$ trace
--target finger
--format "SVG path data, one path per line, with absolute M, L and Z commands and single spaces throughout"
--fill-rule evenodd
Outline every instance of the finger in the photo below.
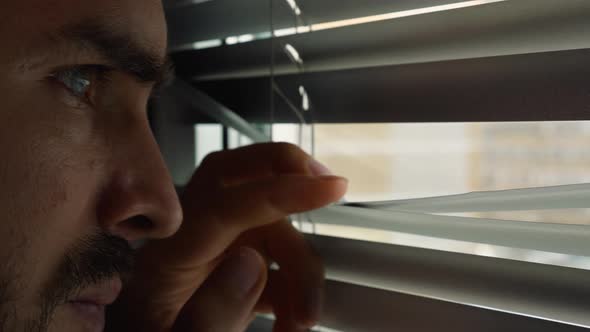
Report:
M 201 198 L 205 201 L 192 208 L 189 204 L 185 209 L 187 221 L 181 226 L 181 230 L 167 242 L 172 248 L 165 251 L 175 253 L 170 259 L 174 261 L 185 261 L 193 264 L 204 263 L 214 258 L 218 255 L 243 232 L 272 223 L 290 214 L 319 208 L 337 200 L 344 194 L 347 184 L 345 179 L 332 176 L 319 177 L 298 175 L 291 175 L 272 178 L 227 188 L 215 194 Z M 208 222 L 198 222 L 205 219 Z
M 249 183 L 235 187 L 227 188 L 222 194 L 223 201 L 216 200 L 218 205 L 212 205 L 213 210 L 218 218 L 225 221 L 232 226 L 236 226 L 240 228 L 245 224 L 249 224 L 253 219 L 258 220 L 256 225 L 250 226 L 262 226 L 281 219 L 290 214 L 316 209 L 338 200 L 344 193 L 348 182 L 341 177 L 329 176 L 286 175 L 286 176 L 275 177 L 253 183 Z
M 270 257 L 278 264 L 286 283 L 290 301 L 289 305 L 293 317 L 299 326 L 310 327 L 315 325 L 319 319 L 323 300 L 325 272 L 321 258 L 312 248 L 299 231 L 295 229 L 290 222 L 280 222 L 270 226 L 266 230 L 266 246 Z
M 268 273 L 267 283 L 255 307 L 255 311 L 258 313 L 274 313 L 275 318 L 274 331 L 284 332 L 305 330 L 305 328 L 297 324 L 292 314 L 292 311 L 290 305 L 289 293 L 287 290 L 287 285 L 284 274 L 277 270 L 270 270 Z
M 212 182 L 224 185 L 232 185 L 280 174 L 330 175 L 329 171 L 297 146 L 289 143 L 265 143 L 256 144 L 232 150 L 210 153 L 203 161 L 191 181 Z
M 263 259 L 255 250 L 243 247 L 237 252 L 229 255 L 217 268 L 189 300 L 182 309 L 172 331 L 181 332 L 195 331 L 224 332 L 244 331 L 251 320 L 254 307 L 265 285 L 267 276 L 265 263 Z
M 268 262 L 277 262 L 284 277 L 279 281 L 287 286 L 283 289 L 290 295 L 281 297 L 285 301 L 290 301 L 282 306 L 290 307 L 290 313 L 300 326 L 311 327 L 315 325 L 320 317 L 323 299 L 324 285 L 324 269 L 321 259 L 297 229 L 287 219 L 277 223 L 257 229 L 235 242 L 237 246 L 248 243 L 256 248 Z M 259 312 L 266 311 L 275 304 L 270 301 L 271 297 L 272 286 L 270 279 L 256 307 Z
M 275 261 L 279 266 L 283 277 L 270 278 L 256 306 L 257 312 L 268 312 L 276 305 L 289 308 L 289 314 L 290 318 L 285 321 L 295 320 L 298 326 L 311 327 L 315 325 L 319 319 L 323 300 L 324 278 L 324 269 L 320 258 L 297 229 L 287 219 L 246 233 L 233 244 L 240 247 L 247 243 L 257 249 L 266 260 L 268 264 Z M 272 282 L 280 282 L 284 285 L 283 289 L 285 294 L 277 298 L 283 303 L 273 303 L 271 294 L 276 287 Z M 270 271 L 271 275 L 278 271 Z
M 282 271 L 270 271 L 266 289 L 265 290 L 268 295 L 272 304 L 273 311 L 275 316 L 275 320 L 273 328 L 273 332 L 293 332 L 306 331 L 307 328 L 299 325 L 296 321 L 291 308 L 290 292 L 288 290 L 288 285 L 285 281 L 285 273 Z
M 283 291 L 288 292 L 288 297 L 283 295 L 283 299 L 289 298 L 287 305 L 298 326 L 313 327 L 317 322 L 321 313 L 323 299 L 324 279 L 324 270 L 322 261 L 300 232 L 288 221 L 284 220 L 252 231 L 239 238 L 234 244 L 240 246 L 247 243 L 257 249 L 268 262 L 277 262 L 284 277 L 279 281 L 286 285 Z M 271 303 L 272 281 L 270 278 L 256 308 L 259 312 L 266 311 L 276 303 Z M 270 271 L 271 275 L 277 271 Z

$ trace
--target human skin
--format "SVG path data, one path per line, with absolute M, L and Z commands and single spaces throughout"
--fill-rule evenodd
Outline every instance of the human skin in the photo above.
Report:
M 330 175 L 301 150 L 287 144 L 267 144 L 211 155 L 194 175 L 180 201 L 150 130 L 145 109 L 158 74 L 138 76 L 134 66 L 115 66 L 107 56 L 77 36 L 77 44 L 61 35 L 65 27 L 91 22 L 150 54 L 154 63 L 163 64 L 166 51 L 166 27 L 160 1 L 148 0 L 95 1 L 53 0 L 5 1 L 0 6 L 0 156 L 0 259 L 0 331 L 101 331 L 103 323 L 87 310 L 102 310 L 103 303 L 91 303 L 92 309 L 78 303 L 82 300 L 113 302 L 100 296 L 119 292 L 120 283 L 118 271 L 126 266 L 124 260 L 114 262 L 127 244 L 144 239 L 156 239 L 139 251 L 132 284 L 125 288 L 106 325 L 112 330 L 163 331 L 242 331 L 256 312 L 274 311 L 277 316 L 276 331 L 297 331 L 314 324 L 318 317 L 323 274 L 320 261 L 298 233 L 282 218 L 291 213 L 317 208 L 341 198 L 346 188 L 345 180 Z M 47 306 L 45 294 L 55 294 L 64 276 L 64 266 L 89 271 L 72 290 L 62 302 Z M 81 65 L 90 85 L 80 95 L 64 83 Z M 268 272 L 267 265 L 274 260 L 282 267 L 279 272 Z M 100 263 L 95 271 L 89 261 Z M 125 48 L 127 43 L 114 44 Z

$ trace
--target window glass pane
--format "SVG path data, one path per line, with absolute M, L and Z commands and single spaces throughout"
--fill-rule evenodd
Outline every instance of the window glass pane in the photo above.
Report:
M 229 149 L 233 149 L 238 147 L 240 146 L 239 141 L 240 134 L 236 130 L 232 128 L 228 128 L 228 147 Z
M 590 121 L 574 122 L 452 123 L 366 124 L 316 124 L 316 157 L 335 171 L 351 179 L 347 200 L 354 201 L 383 200 L 454 194 L 475 191 L 497 190 L 590 182 Z
M 196 124 L 195 127 L 195 139 L 196 143 L 195 145 L 196 150 L 195 152 L 196 158 L 195 162 L 198 166 L 204 158 L 210 153 L 216 151 L 222 150 L 223 146 L 223 132 L 222 125 L 218 124 Z
M 347 201 L 367 201 L 451 194 L 468 191 L 472 175 L 470 171 L 470 152 L 469 125 L 460 124 L 344 124 L 316 125 L 316 157 L 328 166 L 337 174 L 341 174 L 350 179 Z
M 291 143 L 296 145 L 300 145 L 300 125 L 296 124 L 273 124 L 273 141 L 278 142 L 286 142 Z
M 312 156 L 314 152 L 314 125 L 308 124 L 275 124 L 272 126 L 273 130 L 273 142 L 287 142 L 296 145 Z
M 240 146 L 244 146 L 249 145 L 254 143 L 250 138 L 244 135 L 240 134 L 238 138 L 238 145 Z

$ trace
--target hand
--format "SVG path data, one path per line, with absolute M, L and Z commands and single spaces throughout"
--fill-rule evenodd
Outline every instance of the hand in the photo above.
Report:
M 152 242 L 143 248 L 138 260 L 138 277 L 124 295 L 123 302 L 129 307 L 133 329 L 145 331 L 243 331 L 257 312 L 274 312 L 276 317 L 275 331 L 299 331 L 314 325 L 319 316 L 323 281 L 323 268 L 321 262 L 299 233 L 285 218 L 289 214 L 315 209 L 338 200 L 346 191 L 346 179 L 323 175 L 328 171 L 298 148 L 290 144 L 276 143 L 254 145 L 234 150 L 215 153 L 206 158 L 189 183 L 182 198 L 185 219 L 179 231 L 171 238 Z M 276 262 L 281 269 L 267 271 L 270 262 Z

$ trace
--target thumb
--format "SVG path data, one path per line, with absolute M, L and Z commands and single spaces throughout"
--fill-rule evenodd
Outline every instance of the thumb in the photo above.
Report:
M 244 331 L 250 322 L 254 308 L 265 286 L 267 277 L 267 268 L 264 260 L 256 250 L 244 247 L 228 255 L 216 268 L 208 278 L 183 307 L 175 323 L 173 331 L 178 332 L 194 332 L 199 331 L 218 332 L 233 332 Z

